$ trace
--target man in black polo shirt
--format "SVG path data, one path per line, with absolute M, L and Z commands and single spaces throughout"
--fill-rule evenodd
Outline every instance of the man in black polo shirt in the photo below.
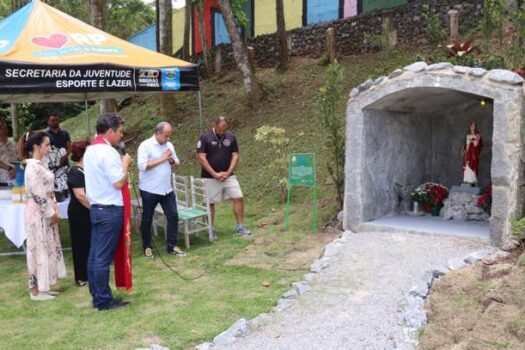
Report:
M 69 167 L 68 158 L 71 153 L 71 140 L 68 131 L 60 128 L 60 117 L 54 113 L 48 116 L 48 127 L 44 130 L 49 137 L 51 146 L 51 149 L 46 159 L 49 168 L 55 175 L 55 194 L 59 202 L 67 195 L 67 172 Z
M 225 117 L 216 117 L 214 128 L 207 132 L 202 134 L 197 145 L 197 149 L 199 157 L 199 161 L 202 167 L 201 177 L 207 179 L 206 182 L 208 194 L 211 205 L 211 209 L 212 225 L 215 220 L 215 208 L 214 204 L 231 198 L 233 202 L 233 207 L 237 223 L 236 232 L 240 235 L 249 235 L 252 233 L 243 225 L 244 215 L 243 195 L 238 181 L 233 172 L 239 160 L 239 151 L 237 142 L 234 134 L 227 131 L 228 127 L 227 121 Z M 215 238 L 217 234 L 214 228 L 213 231 Z

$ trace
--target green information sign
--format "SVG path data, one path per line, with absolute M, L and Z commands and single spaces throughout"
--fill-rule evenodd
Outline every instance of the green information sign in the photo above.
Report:
M 315 161 L 314 154 L 304 153 L 306 154 L 292 154 L 290 161 L 289 174 L 289 185 L 297 187 L 315 187 Z
M 288 231 L 289 223 L 289 215 L 291 195 L 291 191 L 292 187 L 309 187 L 313 188 L 313 215 L 314 213 L 313 231 L 315 234 L 317 226 L 317 205 L 316 182 L 316 176 L 315 155 L 312 153 L 296 153 L 291 155 L 290 160 L 288 181 L 287 198 L 285 221 L 285 230 Z

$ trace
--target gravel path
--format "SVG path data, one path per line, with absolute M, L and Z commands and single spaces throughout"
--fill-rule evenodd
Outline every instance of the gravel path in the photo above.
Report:
M 427 271 L 444 267 L 452 258 L 463 258 L 473 252 L 488 249 L 484 243 L 463 238 L 415 235 L 396 233 L 368 233 L 358 234 L 348 233 L 336 242 L 336 249 L 331 252 L 328 246 L 325 257 L 316 263 L 321 273 L 305 275 L 311 289 L 296 299 L 282 305 L 287 307 L 258 320 L 247 335 L 239 338 L 232 344 L 215 344 L 211 349 L 255 349 L 259 350 L 276 349 L 409 349 L 414 347 L 403 340 L 404 318 L 407 307 L 407 296 L 410 289 L 429 280 Z

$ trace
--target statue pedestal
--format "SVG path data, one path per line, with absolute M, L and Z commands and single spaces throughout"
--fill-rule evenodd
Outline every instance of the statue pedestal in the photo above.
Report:
M 490 217 L 483 209 L 477 206 L 480 191 L 479 187 L 473 187 L 469 184 L 463 184 L 460 186 L 455 186 L 451 188 L 448 198 L 444 202 L 444 206 L 441 211 L 440 215 L 446 220 L 469 221 L 489 221 Z

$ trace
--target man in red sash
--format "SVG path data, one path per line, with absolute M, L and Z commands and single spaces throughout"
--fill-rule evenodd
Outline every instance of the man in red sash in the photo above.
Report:
M 84 167 L 86 187 L 86 193 L 91 206 L 92 235 L 90 253 L 88 261 L 88 273 L 89 287 L 93 300 L 93 306 L 99 310 L 106 310 L 126 307 L 130 303 L 113 298 L 109 282 L 109 266 L 114 258 L 117 286 L 131 287 L 131 260 L 127 249 L 130 239 L 129 223 L 130 209 L 130 202 L 129 189 L 127 184 L 129 167 L 132 161 L 131 157 L 127 154 L 121 157 L 115 148 L 122 139 L 124 120 L 117 115 L 112 113 L 103 115 L 97 120 L 96 127 L 98 135 L 87 149 L 84 158 Z M 120 251 L 117 254 L 117 245 Z

